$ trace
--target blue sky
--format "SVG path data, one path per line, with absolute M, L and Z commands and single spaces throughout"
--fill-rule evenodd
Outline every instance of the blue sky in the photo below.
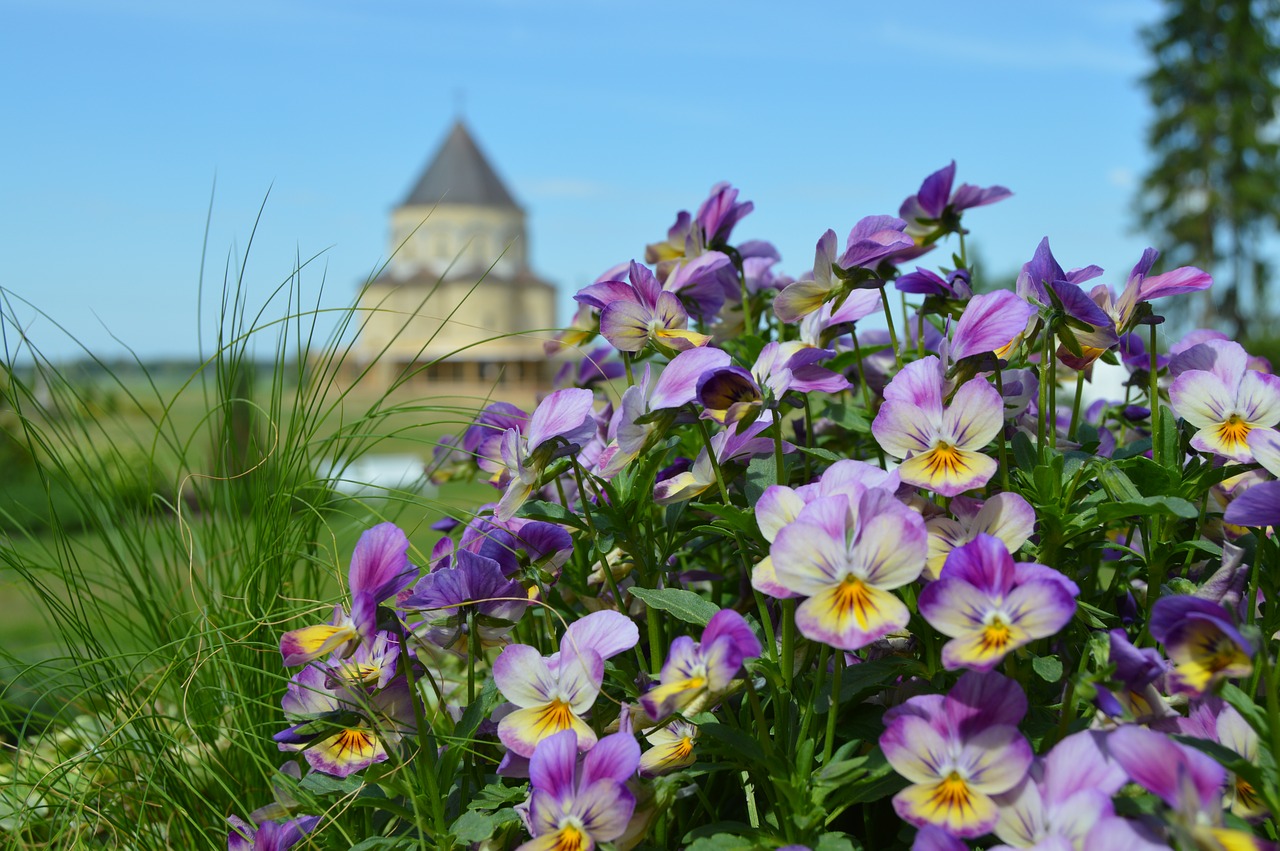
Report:
M 266 202 L 247 268 L 249 303 L 257 307 L 303 258 L 320 255 L 303 273 L 303 290 L 329 308 L 348 304 L 367 275 L 387 258 L 387 214 L 409 189 L 461 109 L 465 120 L 529 216 L 532 264 L 562 287 L 561 321 L 568 321 L 571 292 L 663 236 L 679 209 L 695 209 L 714 182 L 729 179 L 757 206 L 735 235 L 773 240 L 793 275 L 811 266 L 814 243 L 829 226 L 842 235 L 864 215 L 893 213 L 925 176 L 955 158 L 961 181 L 1009 186 L 1015 197 L 966 216 L 989 273 L 1014 272 L 1046 234 L 1064 267 L 1098 263 L 1118 285 L 1151 240 L 1134 230 L 1133 185 L 1149 162 L 1143 139 L 1151 113 L 1139 81 L 1149 64 L 1136 33 L 1161 15 L 1156 0 L 1083 0 L 1071 3 L 984 2 L 836 3 L 706 2 L 311 0 L 222 0 L 213 4 L 139 0 L 0 0 L 0 78 L 6 80 L 0 141 L 0 286 L 42 353 L 58 359 L 75 355 L 78 345 L 34 312 L 41 309 L 92 351 L 111 357 L 128 346 L 144 357 L 196 354 L 197 287 L 210 198 L 204 336 L 208 341 L 225 266 L 243 255 L 260 206 Z

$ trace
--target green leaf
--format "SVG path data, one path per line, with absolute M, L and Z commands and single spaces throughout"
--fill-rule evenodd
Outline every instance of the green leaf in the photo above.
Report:
M 797 450 L 804 454 L 830 463 L 834 463 L 844 459 L 846 457 L 822 448 L 810 448 L 802 446 L 796 446 Z
M 1097 477 L 1100 483 L 1112 500 L 1121 501 L 1128 501 L 1141 499 L 1142 495 L 1128 476 L 1115 464 L 1105 464 L 1099 469 Z
M 335 794 L 343 796 L 350 795 L 358 792 L 365 784 L 363 777 L 353 775 L 343 778 L 339 778 L 312 770 L 300 783 L 300 788 L 319 795 L 326 795 Z
M 714 835 L 697 839 L 686 847 L 685 851 L 756 851 L 761 847 L 756 838 L 748 838 L 730 834 L 719 833 Z
M 861 848 L 861 845 L 855 845 L 845 834 L 827 833 L 821 836 L 813 851 L 854 851 Z
M 418 846 L 418 841 L 412 837 L 404 836 L 396 837 L 369 837 L 352 846 L 350 851 L 401 851 L 401 849 L 411 849 Z
M 483 841 L 492 837 L 507 824 L 518 821 L 519 817 L 513 809 L 505 809 L 489 813 L 473 810 L 469 810 L 461 815 L 450 827 L 450 832 L 459 840 L 469 844 Z
M 1033 669 L 1040 678 L 1050 683 L 1055 683 L 1061 680 L 1063 673 L 1063 664 L 1057 656 L 1043 656 L 1041 657 L 1033 657 L 1032 662 Z
M 1030 436 L 1020 431 L 1015 433 L 1011 441 L 1011 446 L 1015 464 L 1020 470 L 1030 471 L 1038 465 L 1038 454 Z
M 764 490 L 768 487 L 777 483 L 777 468 L 775 456 L 771 454 L 752 458 L 747 467 L 745 489 L 749 504 L 753 506 L 758 502 Z
M 870 421 L 862 407 L 849 404 L 831 404 L 823 414 L 843 430 L 861 433 L 870 433 Z
M 1178 497 L 1162 496 L 1151 496 L 1104 504 L 1097 507 L 1098 522 L 1107 523 L 1116 520 L 1139 516 L 1160 515 L 1170 515 L 1185 519 L 1197 518 L 1199 513 L 1197 508 L 1187 500 Z
M 683 589 L 651 589 L 632 587 L 629 592 L 636 598 L 642 601 L 651 608 L 669 613 L 681 621 L 705 627 L 709 620 L 721 609 L 697 594 Z
M 587 527 L 584 520 L 580 517 L 561 505 L 544 501 L 533 500 L 526 503 L 522 506 L 519 513 L 522 518 L 549 522 L 566 525 L 585 530 Z

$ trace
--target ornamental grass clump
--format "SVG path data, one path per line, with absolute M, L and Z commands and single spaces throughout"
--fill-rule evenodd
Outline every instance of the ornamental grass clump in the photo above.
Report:
M 967 217 L 1012 195 L 1005 187 L 955 186 L 955 163 L 929 176 L 897 212 L 858 218 L 841 251 L 834 229 L 819 237 L 813 268 L 784 273 L 773 245 L 737 237 L 753 208 L 725 183 L 648 247 L 581 291 L 575 325 L 547 347 L 571 355 L 555 390 L 530 407 L 489 404 L 458 437 L 440 439 L 436 472 L 488 482 L 492 501 L 431 528 L 368 522 L 339 598 L 277 622 L 279 687 L 278 725 L 256 731 L 277 766 L 274 794 L 254 813 L 230 812 L 229 847 L 571 849 L 1196 849 L 1272 848 L 1280 805 L 1280 551 L 1268 528 L 1280 519 L 1280 398 L 1268 364 L 1210 330 L 1169 337 L 1153 302 L 1210 287 L 1209 275 L 1190 266 L 1160 271 L 1150 249 L 1114 289 L 1097 265 L 1064 271 L 1043 239 L 1014 280 L 992 280 L 966 256 Z M 1127 375 L 1119 392 L 1086 405 L 1084 389 L 1105 364 Z M 24 779 L 19 795 L 40 795 L 39 779 Z M 933 265 L 929 253 L 946 244 L 954 253 Z

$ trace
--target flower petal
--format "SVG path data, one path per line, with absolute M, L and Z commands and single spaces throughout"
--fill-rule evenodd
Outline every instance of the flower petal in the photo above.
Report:
M 998 469 L 997 463 L 988 456 L 973 451 L 965 450 L 939 443 L 935 448 L 907 459 L 898 468 L 902 481 L 930 490 L 943 496 L 956 496 L 974 488 L 980 487 L 988 482 Z
M 852 650 L 861 648 L 890 632 L 905 627 L 910 619 L 909 609 L 890 592 L 873 587 L 860 580 L 850 578 L 811 596 L 798 607 L 795 614 L 796 625 L 804 636 L 840 649 Z

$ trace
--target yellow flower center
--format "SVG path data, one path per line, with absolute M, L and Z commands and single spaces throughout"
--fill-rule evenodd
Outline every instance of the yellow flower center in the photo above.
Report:
M 928 475 L 932 478 L 956 476 L 969 469 L 969 463 L 964 459 L 962 451 L 952 445 L 940 441 L 929 451 L 925 464 Z
M 536 735 L 539 740 L 544 737 L 571 728 L 575 716 L 567 703 L 558 698 L 543 707 L 534 724 Z
M 1227 420 L 1216 427 L 1217 437 L 1224 447 L 1233 452 L 1247 445 L 1247 436 L 1253 428 L 1237 414 L 1232 414 Z
M 930 815 L 935 816 L 957 808 L 962 815 L 966 810 L 973 811 L 973 806 L 971 792 L 965 781 L 956 771 L 952 771 L 934 787 L 928 799 L 927 804 L 930 809 Z
M 995 616 L 983 629 L 981 641 L 983 650 L 989 652 L 1005 652 L 1011 637 L 1011 628 L 999 616 Z
M 369 731 L 360 729 L 346 729 L 339 734 L 333 744 L 332 750 L 339 759 L 349 754 L 362 759 L 373 751 L 375 742 L 373 736 Z
M 553 851 L 585 851 L 589 846 L 589 840 L 585 833 L 576 825 L 568 824 L 561 828 L 556 835 L 556 843 L 553 847 Z
M 693 739 L 688 736 L 683 736 L 675 745 L 673 752 L 673 760 L 681 760 L 685 759 L 691 755 L 693 748 Z
M 855 618 L 860 628 L 866 631 L 869 622 L 868 611 L 872 607 L 870 591 L 863 581 L 853 576 L 848 576 L 837 586 L 834 596 L 834 601 L 837 617 L 843 620 L 851 615 Z

